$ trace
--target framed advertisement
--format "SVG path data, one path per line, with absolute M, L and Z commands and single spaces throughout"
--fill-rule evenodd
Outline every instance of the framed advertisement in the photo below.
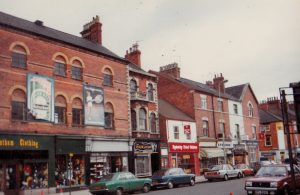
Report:
M 52 78 L 35 74 L 29 73 L 27 75 L 27 106 L 29 118 L 33 120 L 40 120 L 45 121 L 54 122 L 54 81 Z
M 88 85 L 84 85 L 83 87 L 84 107 L 84 112 L 85 116 L 84 123 L 87 125 L 103 126 L 105 125 L 104 114 L 104 93 L 102 88 Z

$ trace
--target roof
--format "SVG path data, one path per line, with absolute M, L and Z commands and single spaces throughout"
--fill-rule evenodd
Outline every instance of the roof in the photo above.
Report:
M 281 117 L 274 114 L 269 111 L 261 109 L 259 109 L 259 111 L 260 123 L 263 124 L 269 123 L 282 121 L 282 118 Z
M 114 53 L 103 46 L 99 44 L 83 38 L 50 28 L 43 25 L 39 25 L 33 22 L 10 15 L 2 12 L 0 12 L 0 26 L 5 26 L 3 27 L 11 28 L 16 30 L 21 31 L 50 39 L 67 44 L 84 49 L 110 57 L 123 61 L 127 63 L 129 62 L 125 59 L 120 57 Z
M 129 70 L 135 72 L 149 76 L 154 77 L 156 77 L 156 75 L 149 73 L 145 71 L 140 67 L 137 65 L 133 63 L 129 63 Z
M 241 84 L 243 85 L 231 86 L 233 87 L 228 87 L 224 90 L 226 90 L 226 94 L 227 93 L 238 99 L 240 99 L 242 96 L 244 89 L 246 85 L 247 84 Z
M 172 105 L 168 102 L 164 100 L 160 99 L 158 100 L 159 110 L 159 114 L 160 114 L 168 119 L 178 120 L 183 121 L 187 121 L 194 122 L 196 121 L 183 112 L 176 107 Z

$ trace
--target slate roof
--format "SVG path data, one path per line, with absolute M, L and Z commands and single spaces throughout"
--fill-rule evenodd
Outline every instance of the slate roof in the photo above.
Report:
M 269 111 L 261 109 L 259 109 L 259 113 L 260 123 L 263 124 L 275 122 L 282 121 L 282 118 L 281 117 L 274 114 Z
M 168 102 L 164 100 L 160 99 L 158 100 L 159 110 L 159 114 L 160 114 L 168 119 L 178 120 L 183 121 L 187 121 L 194 122 L 196 121 L 183 112 L 176 107 L 172 105 Z
M 33 22 L 10 15 L 2 12 L 0 12 L 0 26 L 4 26 L 5 27 L 10 28 L 43 37 L 67 44 L 87 50 L 97 53 L 123 61 L 127 64 L 129 62 L 125 59 L 120 57 L 100 44 L 92 42 L 92 41 L 73 35 L 57 30 L 47 27 L 43 25 L 39 25 Z
M 129 70 L 135 72 L 149 76 L 154 77 L 156 77 L 156 75 L 149 73 L 145 71 L 140 67 L 137 65 L 133 63 L 129 63 Z
M 231 86 L 233 87 L 228 87 L 224 90 L 226 90 L 226 94 L 227 93 L 234 97 L 238 99 L 241 99 L 241 97 L 243 93 L 244 89 L 246 85 L 247 84 L 241 84 L 243 85 Z

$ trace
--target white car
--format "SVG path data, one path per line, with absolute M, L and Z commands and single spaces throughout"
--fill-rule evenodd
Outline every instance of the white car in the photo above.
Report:
M 208 181 L 212 181 L 214 179 L 222 179 L 226 181 L 230 178 L 238 178 L 245 177 L 240 169 L 235 169 L 229 164 L 219 164 L 221 165 L 217 165 L 213 166 L 209 172 L 205 172 L 204 176 Z

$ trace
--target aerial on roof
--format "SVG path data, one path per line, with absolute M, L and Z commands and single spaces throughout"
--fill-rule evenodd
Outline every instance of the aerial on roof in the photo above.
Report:
M 35 22 L 31 22 L 27 20 L 16 17 L 2 12 L 0 12 L 0 26 L 2 26 L 25 32 L 44 37 L 60 42 L 85 49 L 94 52 L 99 53 L 105 56 L 120 60 L 126 63 L 128 63 L 128 61 L 123 58 L 120 57 L 111 51 L 101 45 L 80 37 L 73 35 L 60 31 L 44 26 L 43 22 L 38 20 Z

